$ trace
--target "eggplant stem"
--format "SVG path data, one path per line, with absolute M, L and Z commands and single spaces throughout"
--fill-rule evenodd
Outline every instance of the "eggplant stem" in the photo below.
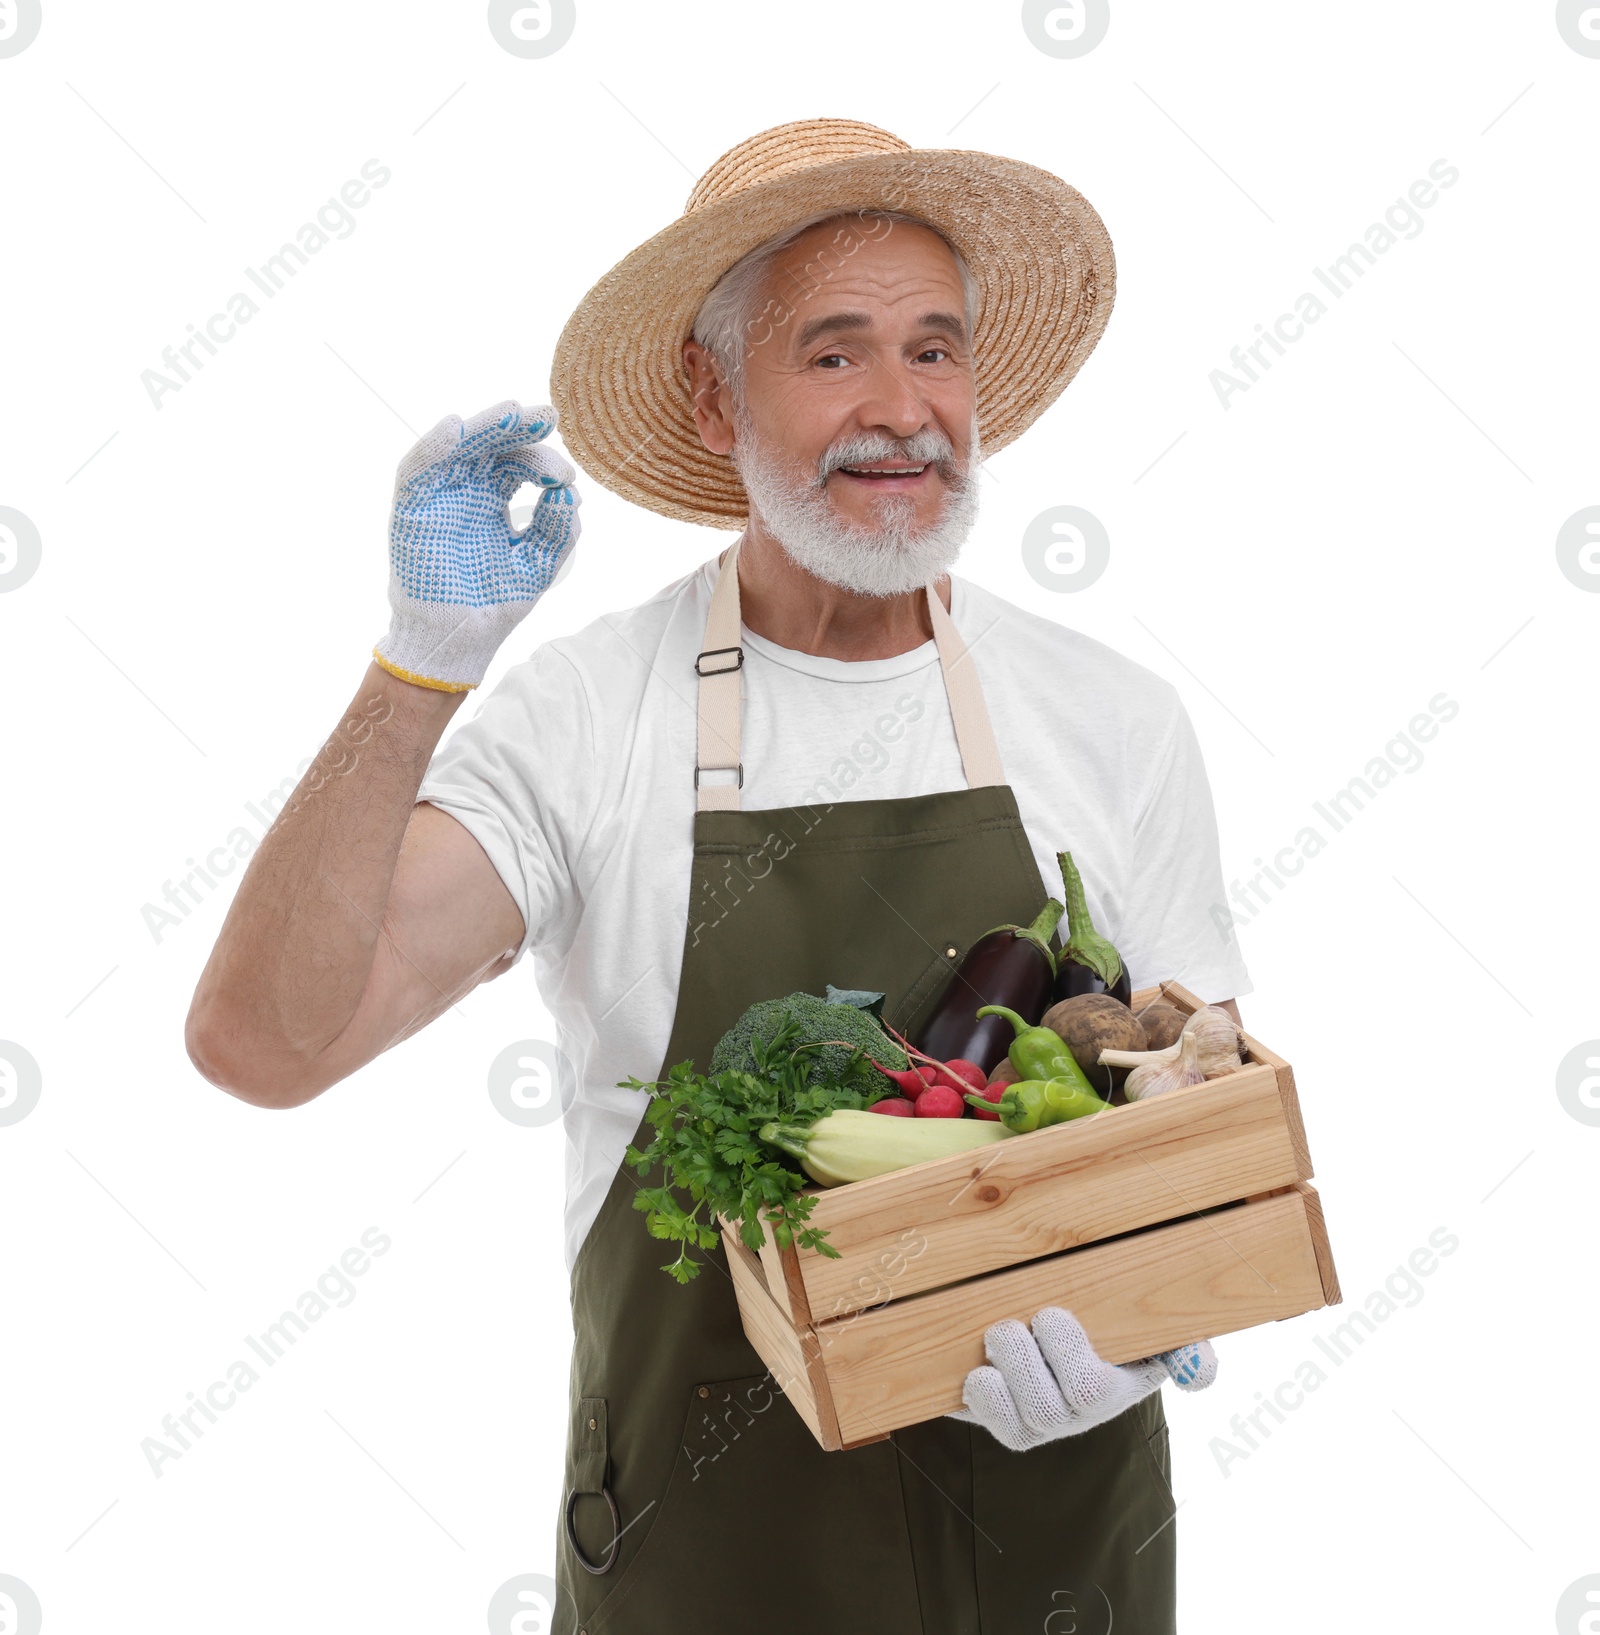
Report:
M 1066 908 L 1065 904 L 1052 897 L 1048 899 L 1046 904 L 1035 919 L 1026 929 L 1028 934 L 1046 943 L 1055 930 Z
M 1058 963 L 1070 958 L 1091 971 L 1110 989 L 1122 975 L 1123 962 L 1115 946 L 1098 933 L 1089 910 L 1080 874 L 1068 850 L 1057 853 L 1063 880 L 1069 936 L 1063 947 Z

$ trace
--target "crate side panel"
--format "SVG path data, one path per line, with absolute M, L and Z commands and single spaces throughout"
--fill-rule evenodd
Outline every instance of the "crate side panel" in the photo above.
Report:
M 1332 1305 L 1342 1303 L 1342 1294 L 1327 1232 L 1321 1199 L 1315 1188 L 1302 1183 L 1298 1189 L 1306 1209 L 1308 1224 L 1319 1267 L 1326 1303 Z
M 1045 1305 L 1061 1305 L 1076 1313 L 1103 1358 L 1122 1363 L 1195 1341 L 1307 1312 L 1325 1305 L 1324 1290 L 1302 1195 L 1291 1192 L 1217 1214 L 1154 1229 L 931 1292 L 820 1326 L 816 1332 L 841 1434 L 845 1441 L 931 1419 L 959 1408 L 965 1374 L 984 1361 L 982 1335 L 990 1324 L 1007 1316 L 1027 1322 Z
M 807 1252 L 796 1257 L 810 1314 L 819 1323 L 858 1310 L 1291 1184 L 1301 1177 L 1273 1071 L 1257 1066 L 1165 1096 L 963 1154 L 824 1192 L 814 1208 L 810 1224 L 825 1227 L 838 1259 Z
M 733 1233 L 724 1230 L 723 1240 L 745 1334 L 781 1389 L 822 1447 L 833 1450 L 842 1443 L 814 1333 L 797 1331 L 768 1291 L 759 1260 Z

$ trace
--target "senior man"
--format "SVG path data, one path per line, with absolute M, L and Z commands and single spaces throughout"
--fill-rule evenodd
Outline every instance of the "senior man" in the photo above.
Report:
M 1194 733 L 1172 686 L 1106 648 L 948 573 L 977 515 L 980 455 L 1016 438 L 1060 393 L 1104 330 L 1115 282 L 1111 246 L 1096 212 L 1058 177 L 987 154 L 915 150 L 874 126 L 816 119 L 760 133 L 711 167 L 680 217 L 601 279 L 566 325 L 551 376 L 565 439 L 594 479 L 669 517 L 743 530 L 727 550 L 636 606 L 534 650 L 436 755 L 442 731 L 501 644 L 550 584 L 578 535 L 573 470 L 545 443 L 555 412 L 509 404 L 438 426 L 400 464 L 391 519 L 391 626 L 347 715 L 247 871 L 193 1001 L 188 1046 L 203 1074 L 263 1107 L 304 1103 L 530 952 L 577 1083 L 563 1087 L 574 1335 L 564 1505 L 557 1536 L 561 1630 L 597 1635 L 815 1631 L 937 1635 L 1072 1628 L 1157 1635 L 1174 1627 L 1174 1534 L 1161 1383 L 1199 1389 L 1215 1372 L 1210 1345 L 1112 1368 L 1059 1307 L 990 1330 L 960 1411 L 848 1451 L 822 1452 L 746 1341 L 724 1265 L 678 1287 L 636 1209 L 626 1146 L 647 1137 L 642 1094 L 619 1083 L 709 1051 L 749 1002 L 833 982 L 888 990 L 891 1017 L 914 1028 L 962 950 L 998 922 L 1032 920 L 1066 846 L 1083 866 L 1097 919 L 1144 981 L 1172 977 L 1230 1008 L 1247 979 L 1207 913 L 1222 891 L 1213 809 Z M 506 501 L 527 481 L 543 489 L 527 527 L 513 529 Z

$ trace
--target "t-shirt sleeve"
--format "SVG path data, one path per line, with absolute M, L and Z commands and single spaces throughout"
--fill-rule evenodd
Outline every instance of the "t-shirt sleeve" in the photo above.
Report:
M 1135 820 L 1130 911 L 1125 923 L 1140 928 L 1147 945 L 1122 950 L 1139 985 L 1174 979 L 1207 1003 L 1247 994 L 1252 988 L 1225 899 L 1215 809 L 1199 743 L 1186 710 L 1174 691 L 1172 720 L 1152 778 Z
M 479 842 L 517 904 L 526 926 L 516 960 L 578 910 L 573 869 L 583 838 L 589 833 L 598 795 L 593 713 L 580 673 L 569 658 L 548 645 L 506 673 L 472 718 L 460 725 L 435 754 L 416 799 L 432 803 L 456 818 Z

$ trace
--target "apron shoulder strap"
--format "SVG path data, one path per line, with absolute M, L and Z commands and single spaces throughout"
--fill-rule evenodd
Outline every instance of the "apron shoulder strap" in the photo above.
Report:
M 741 711 L 742 628 L 736 567 L 738 540 L 726 551 L 714 586 L 701 652 L 697 655 L 698 695 L 697 762 L 695 772 L 697 810 L 739 810 L 743 776 L 740 747 Z M 702 775 L 708 771 L 729 775 L 706 781 Z
M 969 787 L 1002 785 L 1006 781 L 978 673 L 965 643 L 932 583 L 925 590 L 963 768 Z
M 698 695 L 697 762 L 695 772 L 697 810 L 739 810 L 744 779 L 740 747 L 741 713 L 742 626 L 736 565 L 739 543 L 737 539 L 724 555 L 712 595 L 701 652 L 697 655 Z M 976 668 L 954 623 L 931 582 L 925 591 L 963 768 L 969 787 L 1000 785 L 1006 780 Z

